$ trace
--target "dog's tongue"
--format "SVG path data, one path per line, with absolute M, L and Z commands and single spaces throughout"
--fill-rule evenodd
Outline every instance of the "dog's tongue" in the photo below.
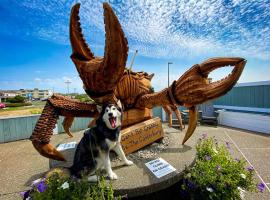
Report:
M 112 128 L 115 128 L 116 126 L 116 120 L 113 116 L 111 119 L 110 117 L 110 121 Z

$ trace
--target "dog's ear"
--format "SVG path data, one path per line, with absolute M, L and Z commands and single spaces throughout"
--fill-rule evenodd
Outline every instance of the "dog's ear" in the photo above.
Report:
M 98 105 L 97 104 L 97 109 L 100 114 L 102 111 L 102 106 Z
M 117 106 L 122 110 L 123 110 L 122 105 L 120 100 L 117 101 Z

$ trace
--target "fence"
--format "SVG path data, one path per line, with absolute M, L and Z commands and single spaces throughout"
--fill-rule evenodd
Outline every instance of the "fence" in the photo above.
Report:
M 33 131 L 37 121 L 40 115 L 30 115 L 30 116 L 8 117 L 4 118 L 0 118 L 0 143 L 2 143 L 14 141 L 24 139 L 28 139 L 31 135 Z M 70 130 L 74 132 L 86 129 L 89 122 L 90 122 L 91 118 L 75 118 L 75 119 Z M 60 117 L 58 121 L 55 129 L 55 133 L 60 133 L 64 132 L 64 130 L 62 126 L 62 123 L 64 118 Z M 161 119 L 162 112 L 161 107 L 157 107 L 153 109 L 153 116 L 156 117 L 160 117 Z

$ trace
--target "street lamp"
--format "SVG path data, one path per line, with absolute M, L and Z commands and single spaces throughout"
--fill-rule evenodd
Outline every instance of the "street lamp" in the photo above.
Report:
M 168 62 L 168 88 L 170 83 L 169 78 L 169 66 L 174 63 L 171 62 Z

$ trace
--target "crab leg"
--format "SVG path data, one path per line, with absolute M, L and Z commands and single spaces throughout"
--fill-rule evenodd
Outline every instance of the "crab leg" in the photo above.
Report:
M 196 106 L 193 106 L 189 108 L 189 123 L 188 128 L 186 132 L 185 136 L 182 142 L 183 145 L 191 136 L 194 132 L 196 128 L 197 122 L 198 118 L 197 120 L 198 113 L 196 109 Z
M 46 157 L 58 160 L 64 161 L 65 159 L 61 153 L 57 151 L 55 147 L 50 144 L 50 139 L 53 133 L 53 129 L 55 128 L 55 125 L 59 116 L 63 116 L 67 117 L 71 119 L 75 117 L 94 117 L 98 116 L 98 112 L 95 104 L 85 103 L 80 102 L 69 99 L 69 98 L 58 95 L 54 95 L 48 100 L 39 119 L 31 136 L 30 139 L 32 141 L 33 145 L 40 154 Z
M 166 113 L 168 117 L 168 123 L 169 127 L 172 127 L 172 111 L 170 107 L 171 106 L 166 105 L 164 106 L 163 107 L 163 108 Z
M 73 137 L 72 132 L 71 134 L 70 129 L 74 120 L 74 117 L 70 116 L 66 116 L 68 117 L 65 117 L 62 124 L 65 131 L 70 137 Z
M 172 107 L 171 105 L 171 108 L 175 114 L 177 118 L 179 123 L 180 129 L 181 131 L 184 127 L 182 121 L 181 113 L 180 112 L 177 107 L 178 106 L 173 105 Z

